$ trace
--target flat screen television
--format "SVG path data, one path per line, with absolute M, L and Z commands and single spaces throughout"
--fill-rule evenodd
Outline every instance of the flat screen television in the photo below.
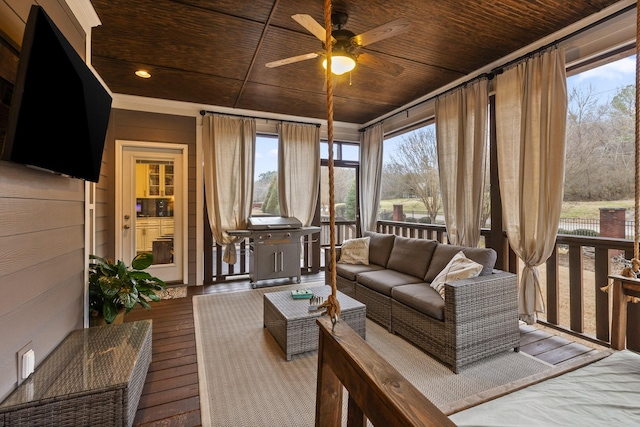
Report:
M 26 25 L 10 107 L 5 140 L 1 158 L 77 178 L 98 182 L 105 140 L 111 109 L 112 97 L 42 8 L 34 5 L 31 9 Z

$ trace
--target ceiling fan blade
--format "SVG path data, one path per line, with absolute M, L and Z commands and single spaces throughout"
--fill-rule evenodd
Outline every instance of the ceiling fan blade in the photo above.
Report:
M 410 26 L 410 22 L 404 18 L 400 18 L 377 27 L 351 38 L 352 42 L 359 46 L 364 46 L 402 33 L 408 30 Z
M 269 68 L 279 67 L 280 66 L 289 64 L 306 60 L 311 59 L 318 58 L 319 54 L 314 52 L 287 58 L 267 63 L 265 66 Z
M 393 76 L 398 76 L 403 72 L 404 68 L 401 66 L 381 58 L 378 56 L 363 52 L 358 55 L 357 59 L 357 63 L 380 71 L 384 72 Z
M 325 28 L 320 25 L 314 18 L 307 14 L 298 14 L 292 15 L 292 19 L 293 19 L 301 25 L 322 42 L 326 42 L 326 32 Z M 332 42 L 334 43 L 337 41 L 332 36 Z

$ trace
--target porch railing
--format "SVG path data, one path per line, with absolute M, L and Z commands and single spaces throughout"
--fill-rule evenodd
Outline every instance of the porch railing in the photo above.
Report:
M 222 282 L 235 278 L 241 279 L 246 277 L 250 272 L 250 239 L 246 238 L 236 244 L 236 263 L 229 264 L 223 261 L 224 251 L 224 247 L 214 242 L 210 242 L 212 249 L 209 254 L 205 253 L 205 284 L 210 284 Z M 300 266 L 302 274 L 311 273 L 318 273 L 320 269 L 319 241 L 313 239 L 313 236 L 305 236 L 300 239 L 302 247 L 301 252 Z
M 224 248 L 211 240 L 204 243 L 212 248 L 209 253 L 205 253 L 205 284 L 210 284 L 222 282 L 236 278 L 243 278 L 250 273 L 250 246 L 249 239 L 247 238 L 236 245 L 236 264 L 228 264 L 223 261 Z M 324 257 L 320 255 L 321 248 L 329 246 L 329 236 L 330 226 L 328 222 L 321 222 L 320 240 L 313 240 L 313 236 L 307 236 L 302 242 L 301 274 L 316 273 L 324 266 Z M 335 229 L 337 245 L 345 240 L 357 237 L 355 221 L 336 221 Z
M 610 330 L 612 315 L 611 296 L 599 289 L 610 283 L 608 275 L 619 273 L 622 268 L 622 259 L 631 259 L 633 252 L 633 241 L 624 239 L 559 234 L 557 238 L 555 250 L 545 265 L 540 266 L 541 286 L 546 309 L 539 321 L 544 324 L 603 345 L 608 345 L 611 339 Z M 214 243 L 208 271 L 212 272 L 209 283 L 224 281 L 236 277 L 243 277 L 249 273 L 249 243 L 247 238 L 238 245 L 237 264 L 229 265 L 222 261 L 222 248 Z M 377 221 L 377 232 L 415 238 L 435 240 L 447 244 L 446 229 L 445 225 L 386 221 Z M 329 223 L 322 223 L 319 242 L 307 241 L 303 243 L 303 255 L 301 261 L 302 274 L 318 272 L 323 266 L 324 257 L 319 254 L 321 248 L 329 245 Z M 640 304 L 631 304 L 628 311 L 628 347 L 640 352 Z M 336 242 L 338 246 L 344 240 L 356 237 L 355 221 L 337 221 L 336 226 Z M 521 271 L 521 264 L 512 250 L 506 249 L 496 268 L 517 273 Z M 506 236 L 492 237 L 489 229 L 481 229 L 482 243 L 486 246 L 508 248 Z

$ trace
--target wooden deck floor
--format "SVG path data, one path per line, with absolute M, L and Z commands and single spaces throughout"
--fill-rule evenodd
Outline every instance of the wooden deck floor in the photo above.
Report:
M 175 426 L 188 427 L 201 425 L 195 338 L 192 299 L 193 295 L 198 295 L 252 289 L 247 280 L 197 287 L 189 287 L 186 298 L 164 300 L 153 304 L 151 310 L 137 308 L 127 315 L 126 322 L 153 318 L 153 345 L 152 360 L 139 404 L 134 424 L 138 426 Z M 521 329 L 521 351 L 555 365 L 562 365 L 593 351 L 592 347 L 532 326 L 522 325 Z M 303 282 L 319 281 L 323 276 L 303 276 Z

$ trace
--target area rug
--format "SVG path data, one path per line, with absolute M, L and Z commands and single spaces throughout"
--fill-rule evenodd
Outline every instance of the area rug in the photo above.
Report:
M 237 426 L 313 426 L 315 414 L 317 351 L 295 356 L 287 363 L 283 352 L 263 325 L 263 293 L 320 286 L 324 283 L 317 283 L 250 290 L 220 294 L 193 296 L 202 425 L 228 427 Z M 479 399 L 486 400 L 506 392 L 513 386 L 519 388 L 526 384 L 529 377 L 533 383 L 555 370 L 551 365 L 522 353 L 507 352 L 467 366 L 456 375 L 443 365 L 400 337 L 392 334 L 378 324 L 367 319 L 366 341 L 441 410 L 448 414 L 474 403 Z
M 184 298 L 187 294 L 187 286 L 167 286 L 164 290 L 160 291 L 154 291 L 160 298 L 164 300 L 169 299 Z

